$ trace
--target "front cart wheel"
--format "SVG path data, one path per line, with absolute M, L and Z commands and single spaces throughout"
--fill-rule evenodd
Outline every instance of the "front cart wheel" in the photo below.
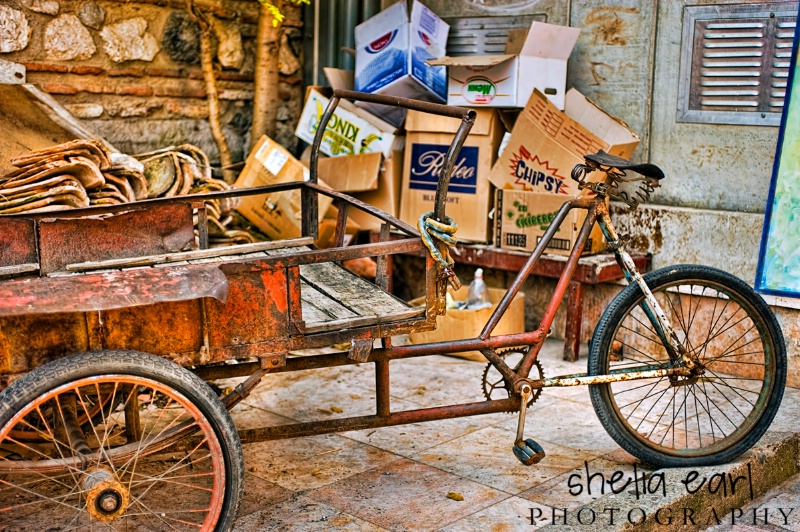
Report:
M 187 370 L 160 357 L 129 351 L 103 351 L 81 354 L 49 363 L 21 378 L 0 393 L 0 521 L 11 530 L 42 530 L 43 525 L 64 530 L 178 530 L 231 531 L 243 486 L 243 461 L 240 440 L 227 411 L 208 385 Z M 114 407 L 95 416 L 80 416 L 97 397 L 105 397 Z M 36 442 L 20 440 L 18 434 L 36 432 Z
M 786 375 L 786 357 L 784 340 L 776 319 L 762 298 L 743 281 L 721 270 L 695 265 L 685 265 L 661 269 L 645 275 L 644 279 L 673 327 L 684 349 L 700 363 L 691 376 L 675 376 L 590 385 L 590 395 L 596 412 L 606 430 L 619 445 L 641 460 L 662 467 L 715 465 L 729 461 L 753 446 L 772 422 L 782 399 Z M 603 314 L 593 336 L 588 365 L 589 375 L 603 375 L 615 370 L 629 371 L 642 366 L 669 363 L 669 356 L 642 306 L 645 296 L 638 285 L 632 283 L 617 296 Z

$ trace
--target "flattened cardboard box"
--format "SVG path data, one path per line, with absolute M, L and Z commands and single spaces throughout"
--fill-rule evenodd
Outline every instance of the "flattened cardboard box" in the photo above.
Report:
M 521 107 L 526 103 L 534 88 L 544 92 L 554 105 L 560 109 L 564 109 L 567 67 L 567 62 L 580 33 L 580 29 L 534 21 L 530 28 L 519 52 L 496 55 L 445 57 L 429 61 L 428 64 L 449 66 L 447 104 L 481 107 Z
M 497 190 L 495 208 L 495 246 L 505 249 L 523 251 L 532 251 L 540 241 L 545 232 L 567 198 L 561 195 L 509 190 Z M 545 250 L 549 254 L 568 256 L 573 248 L 586 216 L 586 210 L 572 209 Z M 597 253 L 603 251 L 606 243 L 599 225 L 595 225 L 581 254 Z
M 319 178 L 327 183 L 333 189 L 337 191 L 351 193 L 377 190 L 379 174 L 383 161 L 383 155 L 379 153 L 364 154 L 339 157 L 320 157 L 318 161 L 318 168 Z
M 397 136 L 394 143 L 391 158 L 384 160 L 378 176 L 378 185 L 376 190 L 367 192 L 353 193 L 354 197 L 379 209 L 394 217 L 399 217 L 402 178 L 403 172 L 405 141 L 405 137 Z M 349 211 L 349 218 L 359 224 L 363 230 L 374 231 L 379 231 L 382 222 L 368 213 L 352 207 Z
M 458 223 L 457 239 L 477 242 L 489 242 L 491 225 L 488 215 L 492 202 L 491 186 L 487 178 L 502 138 L 503 128 L 495 110 L 482 108 L 478 113 L 475 123 L 455 162 L 447 194 L 446 214 Z M 416 227 L 420 215 L 433 210 L 438 180 L 449 146 L 460 123 L 459 119 L 409 111 L 406 122 L 407 138 L 402 187 L 400 219 Z
M 274 240 L 300 237 L 302 230 L 301 194 L 298 189 L 274 194 L 243 197 L 237 210 L 249 221 Z M 266 136 L 262 136 L 248 157 L 244 169 L 235 183 L 236 188 L 250 188 L 288 182 L 309 180 L 309 170 L 289 153 L 285 148 Z M 321 222 L 333 199 L 318 194 L 319 202 L 318 211 Z M 328 186 L 321 181 L 319 185 Z
M 409 340 L 416 344 L 474 338 L 478 336 L 506 292 L 504 289 L 488 288 L 489 299 L 493 307 L 475 310 L 459 309 L 448 309 L 445 315 L 437 317 L 437 328 L 431 331 L 409 334 Z M 521 333 L 525 331 L 524 292 L 518 292 L 512 300 L 509 307 L 500 320 L 492 333 L 493 336 Z M 486 362 L 485 357 L 479 351 L 470 351 L 451 355 L 476 361 Z M 466 301 L 468 286 L 465 286 L 455 292 L 448 288 L 455 301 Z M 419 306 L 425 305 L 425 297 L 410 301 L 410 305 Z
M 575 164 L 584 162 L 583 155 L 596 153 L 600 148 L 613 155 L 629 158 L 640 141 L 624 122 L 609 115 L 575 89 L 567 92 L 565 112 L 560 111 L 539 91 L 535 90 L 526 106 L 517 118 L 508 143 L 489 174 L 489 179 L 498 189 L 530 191 L 572 197 L 579 195 L 578 184 L 569 177 Z M 601 178 L 600 172 L 594 172 L 589 178 Z

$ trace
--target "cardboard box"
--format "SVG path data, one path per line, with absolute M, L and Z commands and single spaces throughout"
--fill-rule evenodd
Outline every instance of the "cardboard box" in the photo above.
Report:
M 327 211 L 324 218 L 320 223 L 317 237 L 314 243 L 317 248 L 322 249 L 332 248 L 334 240 L 337 222 L 338 210 L 335 206 L 331 205 Z M 343 245 L 346 246 L 352 243 L 360 229 L 360 226 L 349 218 L 346 223 L 344 240 Z
M 250 196 L 241 198 L 238 210 L 240 214 L 274 240 L 300 237 L 302 230 L 301 194 L 299 190 L 294 190 L 266 195 Z M 309 180 L 309 170 L 295 158 L 282 146 L 266 136 L 262 136 L 248 157 L 244 168 L 235 183 L 236 188 L 250 188 L 288 182 Z M 331 204 L 333 199 L 319 194 L 319 220 L 321 221 Z M 328 185 L 320 180 L 320 184 L 324 186 Z
M 406 0 L 402 0 L 390 6 L 373 17 L 355 27 L 355 90 L 370 93 L 386 94 L 426 101 L 443 102 L 447 100 L 447 77 L 445 68 L 427 65 L 425 61 L 445 55 L 449 26 L 427 7 L 415 0 L 412 6 L 410 19 L 407 9 Z M 359 103 L 363 107 L 397 125 L 401 124 L 404 114 L 403 109 Z
M 508 53 L 504 55 L 445 57 L 428 62 L 432 65 L 449 66 L 447 103 L 451 105 L 498 107 L 523 107 L 535 88 L 542 92 L 560 109 L 564 109 L 567 66 L 567 62 L 580 33 L 580 29 L 543 23 L 534 21 L 518 53 Z
M 336 111 L 330 119 L 320 148 L 321 152 L 329 156 L 352 155 L 368 153 L 382 153 L 388 158 L 391 154 L 391 148 L 394 138 L 395 127 L 346 100 L 340 100 Z M 309 87 L 306 94 L 306 101 L 295 132 L 296 136 L 312 145 L 320 121 L 330 99 L 323 95 L 319 87 Z
M 492 191 L 487 177 L 492 167 L 503 132 L 503 128 L 495 110 L 483 109 L 479 111 L 475 123 L 455 162 L 448 190 L 446 212 L 459 226 L 456 235 L 458 239 L 479 242 L 489 242 L 491 225 L 488 216 L 492 201 Z M 434 210 L 434 202 L 440 170 L 454 134 L 461 123 L 459 119 L 409 111 L 406 123 L 407 137 L 401 200 L 400 218 L 415 227 L 421 215 Z
M 318 177 L 323 180 L 333 189 L 337 191 L 351 193 L 375 190 L 378 188 L 378 180 L 383 161 L 383 155 L 379 152 L 366 154 L 338 157 L 320 157 L 318 163 Z
M 508 143 L 489 174 L 489 180 L 500 190 L 521 190 L 572 196 L 577 196 L 579 192 L 577 183 L 571 179 L 570 175 L 574 165 L 584 162 L 583 155 L 596 153 L 600 149 L 617 156 L 629 158 L 640 141 L 624 122 L 609 115 L 575 89 L 567 92 L 565 111 L 561 111 L 536 89 L 526 106 L 517 118 Z M 601 179 L 600 173 L 596 172 L 588 177 Z
M 445 315 L 437 317 L 437 328 L 433 331 L 409 334 L 409 339 L 412 343 L 417 344 L 464 339 L 476 338 L 480 333 L 505 293 L 504 289 L 489 288 L 489 298 L 493 305 L 489 308 L 475 310 L 453 309 L 448 309 Z M 518 292 L 491 335 L 495 336 L 525 332 L 525 316 L 524 293 Z M 479 351 L 470 351 L 463 353 L 456 353 L 452 355 L 486 363 L 485 357 Z M 448 288 L 448 292 L 458 301 L 466 300 L 468 285 L 455 292 Z M 425 304 L 425 297 L 410 301 L 411 305 L 420 306 Z
M 403 172 L 405 137 L 395 137 L 391 158 L 384 159 L 378 177 L 378 185 L 376 190 L 362 193 L 353 193 L 354 197 L 379 209 L 394 217 L 399 217 L 402 178 Z M 382 222 L 371 215 L 352 207 L 349 211 L 349 218 L 359 224 L 363 230 L 374 231 L 379 231 Z
M 560 195 L 510 190 L 497 190 L 495 208 L 495 246 L 503 249 L 527 251 L 532 251 L 536 246 L 563 204 L 569 198 Z M 586 216 L 586 211 L 573 209 L 567 216 L 558 231 L 545 249 L 545 253 L 566 256 L 570 254 Z M 595 224 L 582 254 L 598 253 L 604 250 L 606 243 L 599 225 Z

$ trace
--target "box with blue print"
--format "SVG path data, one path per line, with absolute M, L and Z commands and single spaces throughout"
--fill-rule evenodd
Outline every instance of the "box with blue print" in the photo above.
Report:
M 492 188 L 488 179 L 504 130 L 496 111 L 491 109 L 480 109 L 473 127 L 455 163 L 448 189 L 446 213 L 460 225 L 457 234 L 459 240 L 478 242 L 488 242 L 491 238 L 490 234 L 491 224 L 488 217 L 492 201 Z M 460 123 L 457 119 L 409 111 L 406 121 L 407 136 L 401 199 L 400 216 L 403 221 L 415 225 L 422 214 L 433 210 L 437 184 L 447 150 Z

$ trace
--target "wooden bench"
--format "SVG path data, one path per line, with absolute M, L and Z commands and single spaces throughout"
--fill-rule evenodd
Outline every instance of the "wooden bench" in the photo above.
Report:
M 612 252 L 581 257 L 567 291 L 567 310 L 565 334 L 564 361 L 577 361 L 579 356 L 585 286 L 620 280 L 625 277 Z M 489 269 L 512 272 L 518 272 L 529 257 L 529 253 L 525 252 L 505 250 L 490 245 L 470 244 L 458 244 L 451 256 L 456 263 Z M 544 254 L 533 268 L 531 275 L 558 279 L 567 263 L 567 257 Z M 646 272 L 650 265 L 651 259 L 649 254 L 631 254 L 639 272 Z M 370 237 L 371 241 L 377 241 L 378 233 L 371 233 Z M 422 257 L 421 253 L 413 254 Z

